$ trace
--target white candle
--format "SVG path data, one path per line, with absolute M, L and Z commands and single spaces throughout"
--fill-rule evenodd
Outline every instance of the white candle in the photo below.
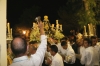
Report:
M 88 23 L 88 27 L 89 35 L 91 35 L 90 29 L 90 25 Z
M 86 26 L 84 26 L 84 32 L 86 35 Z
M 56 24 L 58 25 L 58 20 L 56 20 Z
M 10 35 L 10 25 L 11 24 L 7 23 L 8 32 Z
M 54 24 L 52 24 L 52 28 L 54 28 Z
M 11 29 L 11 38 L 12 36 L 12 27 Z
M 94 26 L 94 36 L 96 36 L 96 30 Z
M 56 27 L 56 29 L 59 29 L 59 24 L 57 24 Z
M 62 25 L 60 25 L 60 29 L 62 32 Z
M 35 23 L 33 23 L 33 29 L 35 27 Z

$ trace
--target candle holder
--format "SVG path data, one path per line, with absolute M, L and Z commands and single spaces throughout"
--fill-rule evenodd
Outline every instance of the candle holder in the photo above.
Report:
M 58 20 L 56 20 L 56 25 L 58 26 L 54 26 L 54 24 L 51 25 L 50 23 L 47 15 L 46 16 L 45 14 L 44 19 L 43 21 L 45 34 L 46 34 L 48 38 L 51 37 L 55 37 L 56 39 L 56 36 L 58 40 L 59 39 L 63 37 L 65 36 L 60 32 L 64 31 L 62 29 L 62 24 L 61 26 L 58 22 Z M 33 39 L 38 37 L 36 37 L 37 33 L 38 30 L 38 32 L 40 31 L 35 28 L 36 24 L 34 21 L 33 25 L 32 30 L 30 34 L 30 41 L 36 40 L 37 42 L 37 39 Z M 38 19 L 34 19 L 37 21 L 38 23 Z M 35 26 L 34 27 L 34 25 L 35 25 Z M 37 28 L 38 28 L 38 27 L 37 26 Z
M 8 33 L 7 36 L 6 40 L 12 40 L 13 39 L 11 35 L 11 34 Z
M 88 35 L 86 31 L 86 26 L 84 26 L 84 37 L 86 37 L 90 38 L 92 36 L 96 36 L 96 32 L 95 25 L 94 26 L 92 23 L 88 24 Z
M 8 22 L 6 27 L 8 28 L 5 28 L 9 30 L 6 32 L 6 39 L 7 41 L 11 41 L 13 39 L 12 32 L 12 27 L 10 31 L 10 22 L 9 24 Z

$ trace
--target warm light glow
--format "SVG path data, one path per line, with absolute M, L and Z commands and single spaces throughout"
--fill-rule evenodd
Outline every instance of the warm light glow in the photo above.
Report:
M 23 31 L 23 34 L 26 34 L 26 31 Z

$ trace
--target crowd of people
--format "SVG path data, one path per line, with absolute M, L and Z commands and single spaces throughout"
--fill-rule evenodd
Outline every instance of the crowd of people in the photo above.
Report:
M 47 36 L 45 35 L 43 23 L 41 22 L 39 22 L 38 25 L 40 31 L 41 37 L 40 36 L 41 40 L 40 42 L 34 41 L 32 41 L 27 44 L 26 40 L 20 37 L 16 37 L 12 40 L 11 45 L 11 50 L 14 55 L 13 61 L 8 64 L 10 66 L 99 66 L 100 58 L 100 45 L 97 38 L 98 37 L 92 36 L 88 38 L 83 38 L 83 37 L 79 39 L 78 38 L 74 36 L 74 39 L 72 35 L 72 37 L 65 37 L 59 40 L 53 37 L 51 38 L 47 38 Z

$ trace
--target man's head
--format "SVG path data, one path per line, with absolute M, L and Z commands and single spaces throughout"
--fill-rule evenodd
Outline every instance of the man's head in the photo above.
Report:
M 36 51 L 38 47 L 38 42 L 36 41 L 32 41 L 30 42 L 29 43 L 29 52 L 30 54 L 34 54 Z
M 51 45 L 50 48 L 50 52 L 53 57 L 58 51 L 58 49 L 56 45 Z
M 53 37 L 53 42 L 56 44 L 58 44 L 58 39 L 54 38 Z
M 68 45 L 66 41 L 62 41 L 61 44 L 61 45 L 63 49 L 67 49 Z
M 67 42 L 69 39 L 68 37 L 62 37 L 64 38 L 60 39 L 60 42 L 65 41 Z
M 78 45 L 78 46 L 82 46 L 83 44 L 83 39 L 77 39 L 76 42 Z
M 83 41 L 83 46 L 86 48 L 92 45 L 91 44 L 91 43 L 89 39 L 87 38 L 86 37 Z
M 21 56 L 26 54 L 27 48 L 27 44 L 26 40 L 20 37 L 15 37 L 11 42 L 11 49 L 15 56 Z
M 92 46 L 95 46 L 97 42 L 97 37 L 93 36 L 91 38 Z

